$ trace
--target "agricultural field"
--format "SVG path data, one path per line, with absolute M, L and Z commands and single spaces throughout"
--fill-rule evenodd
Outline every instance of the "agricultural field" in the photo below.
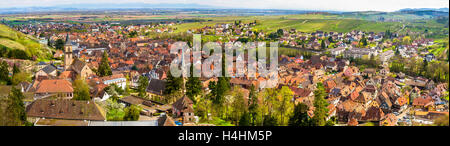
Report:
M 190 29 L 196 29 L 221 23 L 231 23 L 239 20 L 245 23 L 256 21 L 257 19 L 258 25 L 254 27 L 254 31 L 263 31 L 268 33 L 273 32 L 279 29 L 296 29 L 303 32 L 325 31 L 344 32 L 348 32 L 354 30 L 359 30 L 369 32 L 383 32 L 387 30 L 404 32 L 413 31 L 430 31 L 442 33 L 448 32 L 448 29 L 442 29 L 446 24 L 439 23 L 434 20 L 415 20 L 399 22 L 391 22 L 373 21 L 358 17 L 354 17 L 329 14 L 301 14 L 299 15 L 266 16 L 240 16 L 220 17 L 200 18 L 203 22 L 185 23 L 175 26 L 177 28 L 175 32 L 185 32 Z

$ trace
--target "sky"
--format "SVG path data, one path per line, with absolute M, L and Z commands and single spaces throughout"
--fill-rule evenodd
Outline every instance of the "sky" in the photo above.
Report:
M 268 9 L 279 9 L 302 10 L 323 10 L 346 11 L 394 11 L 405 8 L 449 8 L 449 0 L 112 0 L 39 0 L 0 0 L 0 8 L 21 7 L 29 7 L 34 6 L 38 7 L 49 6 L 74 4 L 107 3 L 149 3 L 153 4 L 158 3 L 187 3 L 185 4 L 191 3 L 214 6 L 224 8 L 245 8 Z

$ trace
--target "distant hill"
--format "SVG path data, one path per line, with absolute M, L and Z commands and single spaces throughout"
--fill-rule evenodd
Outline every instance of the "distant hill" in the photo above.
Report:
M 399 12 L 408 11 L 434 11 L 445 12 L 449 12 L 449 8 L 407 8 L 399 10 Z
M 39 44 L 35 39 L 20 32 L 16 31 L 12 29 L 7 26 L 0 24 L 0 57 L 10 58 L 23 59 L 32 59 L 34 55 L 37 58 L 42 58 L 40 59 L 46 58 L 48 51 Z

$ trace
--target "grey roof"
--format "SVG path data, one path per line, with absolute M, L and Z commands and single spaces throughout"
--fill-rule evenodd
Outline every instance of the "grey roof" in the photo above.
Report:
M 163 91 L 164 93 L 165 87 L 165 83 L 166 85 L 165 81 L 157 79 L 150 79 L 150 80 L 149 84 L 147 88 L 147 92 L 150 92 L 155 94 L 162 95 Z
M 75 59 L 72 64 L 72 68 L 75 72 L 80 73 L 83 68 L 87 65 L 86 63 L 78 59 Z
M 50 65 L 45 66 L 42 70 L 46 73 L 48 74 L 56 70 L 57 69 L 54 65 L 50 64 Z
M 42 61 L 40 63 L 39 61 L 37 65 L 47 65 L 47 63 L 46 63 Z

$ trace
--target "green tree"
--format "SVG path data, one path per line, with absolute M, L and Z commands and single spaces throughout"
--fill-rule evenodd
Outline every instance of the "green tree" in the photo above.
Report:
M 75 80 L 73 84 L 74 90 L 74 95 L 73 99 L 76 100 L 89 100 L 91 99 L 89 89 L 89 85 L 85 82 L 86 81 L 79 76 L 78 76 L 76 80 Z
M 294 113 L 292 117 L 290 118 L 289 122 L 289 126 L 311 126 L 310 119 L 308 115 L 308 111 L 309 109 L 307 105 L 303 103 L 299 103 L 299 104 L 295 106 Z
M 326 47 L 325 40 L 321 40 L 321 49 L 326 49 Z
M 138 89 L 138 96 L 143 97 L 147 96 L 146 95 L 146 91 L 148 84 L 149 86 L 149 81 L 147 77 L 143 76 L 140 76 L 138 82 L 139 82 Z
M 112 75 L 112 72 L 110 67 L 108 57 L 109 59 L 107 51 L 104 51 L 101 61 L 101 62 L 98 68 L 98 74 L 100 77 Z
M 278 29 L 277 32 L 278 37 L 279 36 L 283 36 L 284 34 L 284 30 L 282 29 Z
M 13 69 L 13 76 L 18 73 L 20 73 L 20 70 L 18 66 L 17 67 L 15 63 L 14 62 Z
M 224 97 L 226 93 L 230 90 L 231 86 L 229 83 L 228 79 L 225 77 L 219 77 L 215 90 L 216 90 L 216 96 L 214 100 L 215 102 L 213 103 L 219 104 L 223 104 L 224 100 Z
M 193 65 L 191 65 L 190 73 L 191 77 L 189 77 L 186 83 L 186 95 L 195 103 L 196 101 L 194 97 L 200 94 L 202 90 L 202 85 L 200 80 L 199 77 L 193 77 Z
M 124 121 L 137 121 L 139 120 L 140 112 L 141 111 L 140 107 L 133 105 L 130 106 L 124 109 L 125 113 L 125 114 L 123 118 Z
M 256 126 L 256 122 L 258 117 L 258 98 L 256 94 L 255 87 L 253 84 L 250 88 L 249 97 L 249 108 L 248 108 L 251 119 L 251 124 L 254 126 Z
M 247 113 L 247 106 L 245 103 L 244 96 L 243 96 L 241 88 L 239 86 L 235 86 L 233 90 L 233 97 L 234 99 L 232 103 L 232 113 L 231 113 L 234 120 L 234 123 L 237 124 L 241 118 L 241 115 L 242 117 L 243 113 Z M 228 111 L 227 109 L 226 111 Z
M 330 43 L 334 43 L 334 41 L 332 37 L 330 37 L 332 36 L 328 37 L 328 40 Z
M 27 123 L 26 119 L 27 120 L 26 116 L 25 107 L 23 101 L 25 97 L 22 92 L 14 87 L 13 86 L 7 100 L 8 105 L 7 103 L 6 111 L 5 115 L 0 115 L 5 117 L 6 118 L 2 120 L 4 121 L 0 121 L 0 125 L 9 126 L 21 126 Z
M 131 39 L 132 38 L 137 37 L 138 33 L 135 31 L 130 32 L 128 35 Z
M 283 86 L 279 92 L 278 97 L 278 98 L 274 104 L 276 111 L 274 112 L 276 112 L 278 116 L 278 121 L 281 123 L 278 125 L 287 125 L 288 123 L 289 118 L 293 111 L 294 105 L 292 101 L 293 97 L 293 93 L 288 86 Z
M 251 122 L 250 121 L 251 117 L 249 113 L 248 112 L 244 112 L 239 121 L 239 126 L 251 126 Z
M 326 100 L 325 99 L 326 95 L 327 95 L 324 87 L 322 83 L 317 83 L 317 88 L 314 92 L 315 97 L 314 102 L 314 107 L 315 107 L 314 111 L 314 115 L 312 119 L 312 125 L 317 126 L 325 126 L 326 124 L 326 119 L 328 115 L 328 107 L 327 109 L 328 104 Z
M 178 77 L 173 77 L 170 71 L 167 74 L 166 83 L 165 87 L 166 87 L 164 91 L 164 94 L 168 95 L 176 92 L 181 90 L 183 83 L 183 82 L 182 78 Z
M 360 43 L 361 47 L 366 47 L 368 44 L 367 40 L 364 34 L 360 40 Z
M 263 126 L 277 126 L 277 122 L 278 123 L 276 118 L 272 116 L 268 115 L 265 115 L 264 118 Z
M 26 81 L 29 82 L 31 81 L 31 77 L 29 73 L 21 72 L 13 74 L 12 80 L 11 81 L 12 85 L 17 85 L 22 82 Z
M 6 61 L 2 61 L 0 64 L 0 82 L 7 82 L 5 83 L 9 82 L 10 78 L 9 80 L 9 72 L 8 68 L 9 66 L 7 62 Z
M 63 50 L 64 49 L 64 45 L 66 43 L 61 39 L 57 39 L 55 43 L 55 49 L 59 50 Z

